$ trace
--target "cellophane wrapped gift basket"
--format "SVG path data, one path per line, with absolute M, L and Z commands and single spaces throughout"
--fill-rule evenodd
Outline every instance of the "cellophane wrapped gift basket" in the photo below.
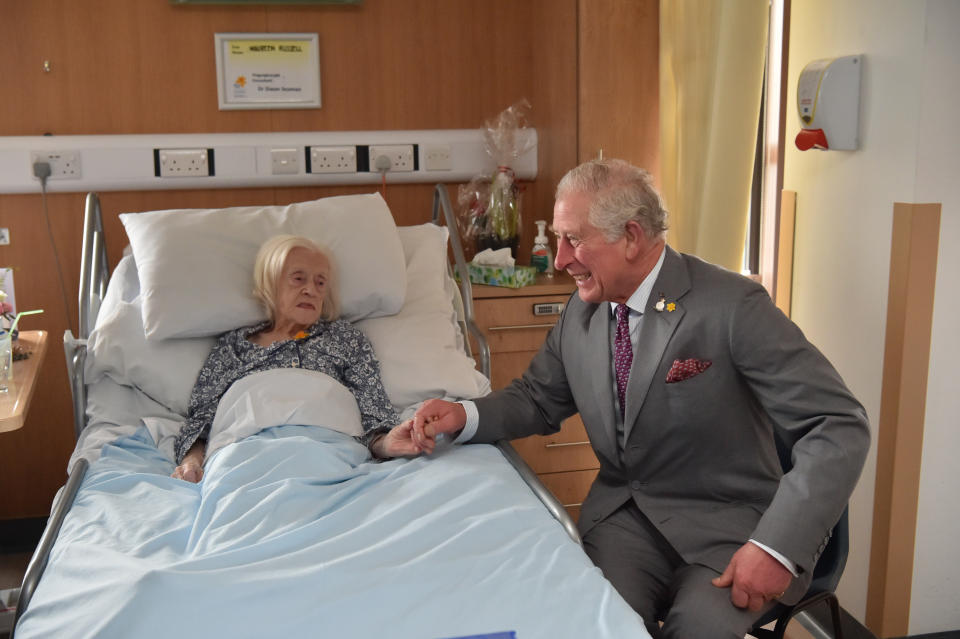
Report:
M 468 183 L 459 187 L 458 212 L 461 235 L 469 260 L 475 252 L 490 249 L 510 248 L 512 256 L 516 257 L 521 226 L 522 194 L 523 188 L 516 179 L 512 166 L 521 155 L 529 150 L 534 142 L 534 137 L 521 135 L 521 130 L 529 126 L 528 113 L 530 106 L 526 100 L 521 100 L 503 111 L 495 118 L 484 123 L 485 148 L 496 164 L 496 170 L 490 175 L 477 175 Z

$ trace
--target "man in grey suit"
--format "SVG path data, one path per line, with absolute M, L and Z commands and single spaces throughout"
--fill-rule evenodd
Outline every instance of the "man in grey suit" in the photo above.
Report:
M 521 380 L 473 402 L 427 401 L 416 414 L 411 437 L 428 453 L 437 433 L 458 433 L 456 441 L 484 442 L 556 432 L 564 419 L 579 411 L 600 464 L 600 472 L 583 504 L 579 524 L 586 552 L 643 619 L 653 637 L 741 637 L 776 600 L 794 604 L 807 590 L 815 564 L 857 481 L 870 443 L 866 413 L 828 361 L 774 305 L 764 288 L 751 280 L 665 246 L 666 214 L 646 172 L 618 160 L 588 162 L 570 171 L 558 185 L 552 228 L 559 239 L 555 265 L 574 277 L 578 289 Z M 777 454 L 777 442 L 791 450 L 792 468 L 784 474 Z

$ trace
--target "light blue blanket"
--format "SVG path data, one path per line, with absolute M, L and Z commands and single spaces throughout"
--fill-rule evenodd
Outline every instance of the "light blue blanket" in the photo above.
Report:
M 104 448 L 100 459 L 93 463 L 51 555 L 50 563 L 16 632 L 18 639 L 62 637 L 80 638 L 229 637 L 444 638 L 515 630 L 518 639 L 573 637 L 609 638 L 648 637 L 640 620 L 546 510 L 495 448 L 481 444 L 458 447 L 428 458 L 372 463 L 363 447 L 347 436 L 322 427 L 276 426 L 223 448 L 209 459 L 203 483 L 196 485 L 168 477 L 173 468 L 145 429 Z

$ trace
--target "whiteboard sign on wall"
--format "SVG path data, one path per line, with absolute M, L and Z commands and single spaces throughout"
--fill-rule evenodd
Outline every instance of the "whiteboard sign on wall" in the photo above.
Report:
M 220 110 L 242 109 L 294 109 L 317 108 L 321 106 L 318 34 L 296 33 L 281 34 L 271 33 L 217 33 L 215 39 L 218 88 L 218 101 Z

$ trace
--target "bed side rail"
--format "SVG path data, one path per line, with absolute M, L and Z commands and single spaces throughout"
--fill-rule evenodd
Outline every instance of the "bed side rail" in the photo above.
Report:
M 481 371 L 489 380 L 490 376 L 490 350 L 487 340 L 473 319 L 474 315 L 472 297 L 472 289 L 465 257 L 461 243 L 457 222 L 445 184 L 436 184 L 434 192 L 432 218 L 433 223 L 439 224 L 441 212 L 449 232 L 449 240 L 454 258 L 454 267 L 459 279 L 459 287 L 465 325 L 469 334 L 473 336 L 478 347 Z M 464 335 L 466 350 L 470 354 L 469 337 Z
M 76 339 L 71 330 L 65 330 L 63 339 L 64 349 L 73 403 L 75 441 L 79 440 L 80 435 L 86 424 L 86 390 L 84 372 L 87 349 L 86 339 Z
M 86 340 L 96 321 L 101 302 L 106 292 L 109 274 L 100 203 L 98 194 L 92 192 L 87 195 L 85 207 L 84 226 L 81 260 L 81 272 L 79 294 L 79 317 L 78 338 Z
M 577 544 L 583 546 L 576 524 L 561 503 L 543 484 L 535 473 L 508 441 L 499 439 L 495 444 L 505 458 L 509 461 L 548 510 L 560 523 L 568 534 Z
M 68 329 L 64 334 L 64 349 L 73 402 L 75 440 L 79 438 L 81 432 L 86 425 L 86 389 L 84 375 L 86 355 L 86 341 L 96 322 L 100 307 L 107 288 L 109 273 L 100 202 L 97 193 L 90 192 L 86 197 L 82 246 L 80 283 L 78 297 L 79 318 L 77 337 Z
M 55 501 L 52 512 L 37 548 L 32 557 L 28 566 L 20 591 L 15 614 L 13 628 L 10 635 L 10 639 L 14 638 L 16 630 L 16 624 L 26 610 L 48 562 L 49 556 L 66 516 L 72 505 L 88 468 L 89 464 L 85 458 L 81 458 L 77 462 L 64 487 Z

